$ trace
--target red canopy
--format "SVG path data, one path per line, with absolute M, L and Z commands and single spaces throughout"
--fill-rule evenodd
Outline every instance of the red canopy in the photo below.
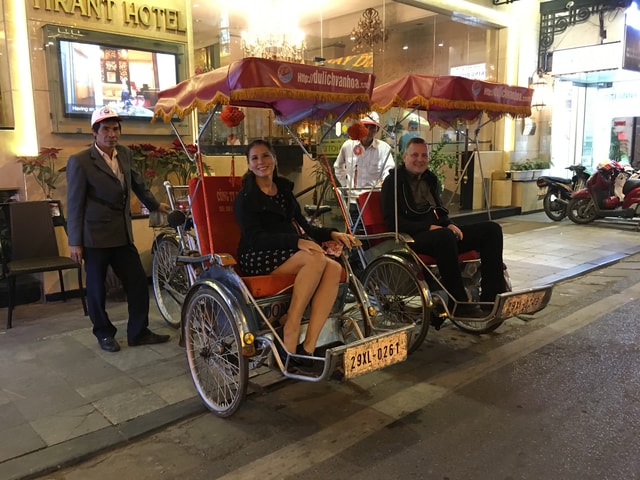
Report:
M 517 117 L 526 117 L 531 115 L 531 102 L 534 91 L 528 88 L 451 76 L 432 76 L 409 74 L 397 80 L 386 83 L 375 88 L 371 97 L 372 109 L 382 114 L 393 107 L 426 110 L 430 126 L 440 125 L 446 128 L 460 121 L 468 122 L 476 120 L 485 112 L 491 120 L 496 120 L 505 115 Z
M 228 66 L 192 77 L 171 88 L 160 91 L 153 115 L 168 122 L 174 114 L 182 118 L 197 108 L 201 112 L 208 112 L 217 104 L 251 107 L 270 108 L 275 111 L 278 123 L 289 124 L 305 119 L 321 119 L 329 115 L 337 116 L 347 114 L 356 115 L 368 111 L 375 76 L 371 74 L 256 58 L 245 58 Z

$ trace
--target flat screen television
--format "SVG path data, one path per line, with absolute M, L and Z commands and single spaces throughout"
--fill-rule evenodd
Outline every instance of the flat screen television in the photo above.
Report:
M 185 66 L 185 44 L 178 43 L 48 25 L 44 27 L 53 127 L 53 131 L 63 133 L 84 133 L 90 131 L 89 118 L 95 109 L 107 105 L 115 109 L 123 119 L 123 132 L 133 134 L 171 134 L 170 128 L 162 122 L 150 123 L 159 91 L 174 85 L 186 77 Z M 188 127 L 186 120 L 177 125 Z

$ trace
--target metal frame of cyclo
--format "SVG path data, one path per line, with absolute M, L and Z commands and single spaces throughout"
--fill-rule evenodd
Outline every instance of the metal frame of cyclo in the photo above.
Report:
M 210 112 L 205 122 L 198 133 L 196 142 L 197 150 L 196 156 L 191 156 L 172 119 L 170 124 L 190 162 L 197 162 L 199 175 L 201 179 L 204 174 L 202 166 L 202 156 L 200 148 L 200 137 L 222 104 L 218 103 Z M 235 287 L 239 288 L 245 300 L 251 304 L 275 338 L 280 342 L 280 337 L 265 315 L 257 301 L 250 292 L 247 286 L 241 281 L 233 283 Z M 290 378 L 316 382 L 326 379 L 329 373 L 335 366 L 336 357 L 332 352 L 347 348 L 343 346 L 329 349 L 331 361 L 326 363 L 321 375 L 317 377 L 311 377 L 287 372 L 286 376 Z M 288 124 L 282 124 L 307 156 L 315 161 L 322 157 L 326 164 L 326 155 L 320 153 L 316 159 L 311 155 L 296 133 L 292 131 Z M 347 105 L 342 113 L 336 117 L 318 142 L 319 148 L 327 135 L 335 126 L 349 111 L 353 107 L 353 102 Z M 411 325 L 396 329 L 392 332 L 378 335 L 379 339 L 399 334 L 405 334 L 410 330 Z M 212 261 L 216 255 L 212 253 L 204 257 L 197 257 L 196 261 Z M 355 342 L 347 347 L 356 347 L 361 344 L 368 342 L 371 338 L 366 338 Z M 342 207 L 342 212 L 348 232 L 350 230 L 347 213 Z M 330 169 L 327 165 L 329 175 L 332 179 L 335 191 L 338 192 Z M 279 358 L 275 360 L 283 371 L 284 366 Z M 206 195 L 204 184 L 200 183 L 203 187 L 203 194 Z M 196 118 L 197 112 L 195 111 L 191 114 Z M 348 275 L 354 275 L 349 268 Z

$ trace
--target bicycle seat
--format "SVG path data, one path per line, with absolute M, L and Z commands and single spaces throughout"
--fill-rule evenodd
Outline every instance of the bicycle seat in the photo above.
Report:
M 309 216 L 318 216 L 327 213 L 331 211 L 331 206 L 327 205 L 319 205 L 321 206 L 313 205 L 305 205 L 304 208 L 305 213 Z
M 168 223 L 170 227 L 175 228 L 182 225 L 186 222 L 187 218 L 184 212 L 180 210 L 173 210 L 168 214 L 167 219 Z

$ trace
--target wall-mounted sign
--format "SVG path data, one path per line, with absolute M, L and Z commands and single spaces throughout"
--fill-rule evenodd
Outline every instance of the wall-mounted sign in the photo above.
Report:
M 622 68 L 628 70 L 636 71 L 640 72 L 640 30 L 628 24 L 625 27 L 623 58 L 623 63 Z
M 450 69 L 450 75 L 463 77 L 471 79 L 482 80 L 486 79 L 486 63 L 477 63 L 479 64 L 457 66 Z
M 609 70 L 615 70 L 620 68 L 622 56 L 622 42 L 612 42 L 603 44 L 559 50 L 553 51 L 553 58 L 552 75 L 566 75 L 587 72 Z

